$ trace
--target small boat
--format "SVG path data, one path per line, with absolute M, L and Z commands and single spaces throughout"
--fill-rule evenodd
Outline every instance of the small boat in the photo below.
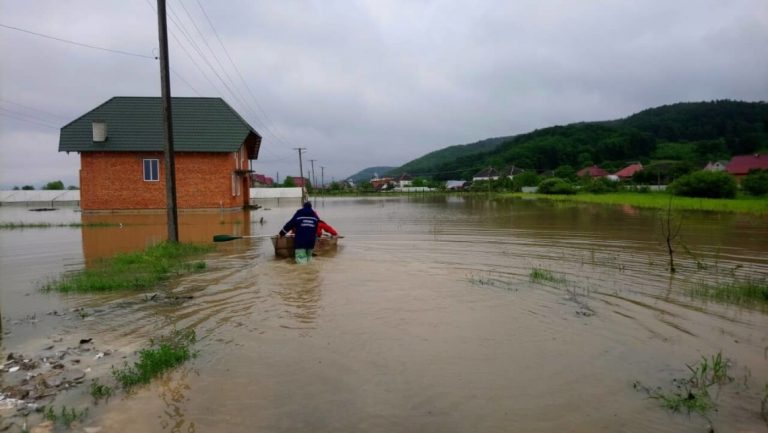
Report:
M 294 256 L 294 236 L 283 236 L 285 237 L 272 236 L 271 238 L 275 251 L 275 256 L 285 258 Z M 336 250 L 339 237 L 331 236 L 321 236 L 323 237 L 318 237 L 313 252 L 316 255 L 322 255 Z

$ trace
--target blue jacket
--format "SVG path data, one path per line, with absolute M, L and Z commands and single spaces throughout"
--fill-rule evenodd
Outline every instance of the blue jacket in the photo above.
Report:
M 294 247 L 301 249 L 313 249 L 315 245 L 317 227 L 319 219 L 314 211 L 310 208 L 302 208 L 297 211 L 291 219 L 285 225 L 279 234 L 283 236 L 289 231 L 294 230 L 295 234 Z

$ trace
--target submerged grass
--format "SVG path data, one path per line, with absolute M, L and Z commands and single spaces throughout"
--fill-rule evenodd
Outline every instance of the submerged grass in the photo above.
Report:
M 661 192 L 642 193 L 638 192 L 618 192 L 614 193 L 599 194 L 581 193 L 570 195 L 555 195 L 520 193 L 512 193 L 511 196 L 525 198 L 536 198 L 559 201 L 581 202 L 603 204 L 624 204 L 642 208 L 666 209 L 669 203 L 670 194 Z M 732 199 L 698 198 L 676 196 L 674 200 L 676 210 L 697 210 L 727 212 L 749 213 L 763 215 L 768 214 L 768 201 L 763 197 L 752 197 L 742 196 Z
M 90 267 L 61 277 L 48 282 L 43 285 L 43 290 L 63 292 L 97 292 L 119 290 L 138 290 L 151 288 L 168 279 L 171 275 L 205 269 L 206 265 L 204 261 L 187 262 L 186 260 L 209 251 L 214 247 L 208 245 L 164 242 L 148 248 L 140 252 L 118 254 L 111 258 L 102 260 Z
M 196 339 L 194 329 L 185 331 L 174 331 L 168 336 L 152 341 L 150 348 L 144 349 L 139 352 L 139 360 L 130 366 L 126 363 L 125 367 L 120 369 L 113 369 L 113 376 L 124 389 L 129 389 L 137 385 L 149 383 L 155 377 L 181 364 L 195 356 L 190 346 L 195 343 Z
M 61 425 L 68 428 L 75 422 L 82 422 L 86 417 L 88 413 L 88 409 L 87 408 L 80 410 L 73 408 L 66 409 L 68 408 L 66 406 L 62 406 L 61 410 L 57 412 L 53 406 L 48 406 L 43 413 L 43 418 L 55 424 Z
M 693 297 L 708 299 L 738 305 L 751 306 L 760 305 L 768 307 L 768 280 L 764 279 L 750 279 L 720 284 L 715 284 L 701 283 L 689 289 L 689 294 Z
M 561 276 L 556 276 L 550 271 L 545 269 L 539 268 L 532 268 L 530 275 L 530 280 L 537 283 L 544 282 L 549 282 L 557 284 L 563 284 L 567 282 L 565 278 Z
M 708 413 L 717 407 L 710 390 L 714 386 L 723 386 L 735 380 L 728 373 L 731 362 L 719 352 L 709 358 L 702 356 L 698 364 L 694 365 L 686 365 L 690 373 L 689 377 L 680 378 L 671 380 L 675 389 L 667 390 L 660 387 L 656 388 L 649 388 L 637 380 L 634 384 L 635 389 L 641 390 L 647 393 L 649 397 L 659 401 L 661 406 L 674 412 L 698 413 L 706 418 Z
M 7 222 L 2 222 L 0 225 L 0 229 L 7 230 L 27 229 L 36 228 L 59 228 L 63 227 L 70 228 L 97 227 L 116 227 L 120 225 L 116 223 L 99 222 L 87 223 L 79 223 L 75 222 L 67 223 L 43 223 Z

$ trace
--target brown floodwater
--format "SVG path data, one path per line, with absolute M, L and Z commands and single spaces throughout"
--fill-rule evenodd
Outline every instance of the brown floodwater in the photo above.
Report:
M 87 373 L 109 383 L 109 365 L 120 366 L 151 338 L 175 327 L 196 329 L 198 357 L 130 395 L 120 395 L 91 408 L 86 425 L 117 432 L 516 432 L 703 432 L 709 423 L 698 415 L 672 414 L 632 387 L 635 381 L 672 390 L 671 379 L 688 376 L 687 365 L 719 352 L 731 360 L 730 374 L 736 379 L 717 394 L 718 411 L 709 415 L 716 432 L 766 431 L 759 407 L 768 379 L 768 311 L 764 308 L 746 308 L 690 297 L 688 289 L 696 284 L 768 277 L 768 216 L 685 212 L 676 260 L 678 272 L 670 277 L 660 233 L 658 212 L 627 207 L 454 196 L 392 197 L 316 199 L 315 209 L 344 236 L 335 252 L 302 267 L 275 257 L 269 239 L 253 238 L 221 243 L 206 258 L 207 270 L 175 279 L 171 289 L 186 302 L 155 302 L 143 294 L 62 295 L 40 293 L 40 282 L 117 252 L 139 249 L 165 238 L 164 215 L 81 215 L 69 208 L 40 214 L 17 208 L 0 208 L 0 221 L 111 222 L 123 226 L 0 230 L 0 304 L 4 333 L 0 352 L 36 352 L 57 336 L 66 342 L 89 336 L 102 349 L 116 350 Z M 214 234 L 265 235 L 277 233 L 296 206 L 278 206 L 247 212 L 180 214 L 181 240 L 210 243 Z M 57 396 L 57 404 L 86 405 L 91 399 L 84 388 Z M 531 282 L 533 268 L 549 271 L 558 281 Z M 48 314 L 76 308 L 89 312 L 84 318 Z

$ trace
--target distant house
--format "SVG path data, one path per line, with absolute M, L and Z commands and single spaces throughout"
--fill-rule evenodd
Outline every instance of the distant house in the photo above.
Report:
M 719 161 L 711 162 L 711 161 L 707 163 L 707 165 L 702 169 L 705 171 L 725 171 L 728 163 L 728 161 Z
M 401 188 L 407 187 L 412 185 L 413 181 L 413 178 L 409 175 L 405 173 L 404 172 L 397 180 L 398 186 Z
M 389 189 L 394 186 L 394 182 L 393 178 L 389 177 L 379 178 L 375 176 L 370 182 L 375 190 L 379 191 L 380 190 L 384 190 Z
M 269 187 L 274 185 L 274 181 L 272 178 L 262 174 L 253 173 L 250 175 L 251 183 L 251 187 Z
M 473 176 L 473 181 L 481 181 L 496 180 L 500 177 L 500 173 L 496 169 L 492 168 L 488 168 L 481 171 L 477 173 Z
M 105 211 L 167 208 L 164 157 L 163 111 L 160 97 L 114 97 L 61 128 L 59 152 L 78 152 L 80 156 L 81 207 L 83 211 Z M 262 137 L 225 102 L 221 98 L 180 97 L 172 99 L 177 205 L 179 209 L 241 208 L 249 204 L 249 161 L 257 159 Z
M 626 180 L 630 179 L 638 172 L 643 170 L 643 165 L 640 163 L 633 163 L 612 174 L 620 180 Z
M 588 167 L 582 169 L 577 172 L 577 176 L 582 177 L 587 176 L 595 178 L 598 177 L 604 177 L 610 175 L 607 171 L 595 165 Z
M 295 187 L 306 187 L 310 185 L 312 185 L 311 184 L 308 179 L 303 177 L 288 176 L 286 177 L 291 179 Z
M 505 169 L 503 173 L 505 175 L 511 180 L 513 180 L 515 176 L 524 173 L 524 170 L 517 167 L 513 165 Z
M 726 171 L 738 179 L 745 177 L 751 170 L 760 170 L 758 169 L 768 170 L 768 155 L 757 154 L 734 156 L 726 166 Z
M 447 180 L 445 186 L 447 190 L 449 190 L 453 191 L 462 190 L 465 188 L 467 182 L 462 180 Z

